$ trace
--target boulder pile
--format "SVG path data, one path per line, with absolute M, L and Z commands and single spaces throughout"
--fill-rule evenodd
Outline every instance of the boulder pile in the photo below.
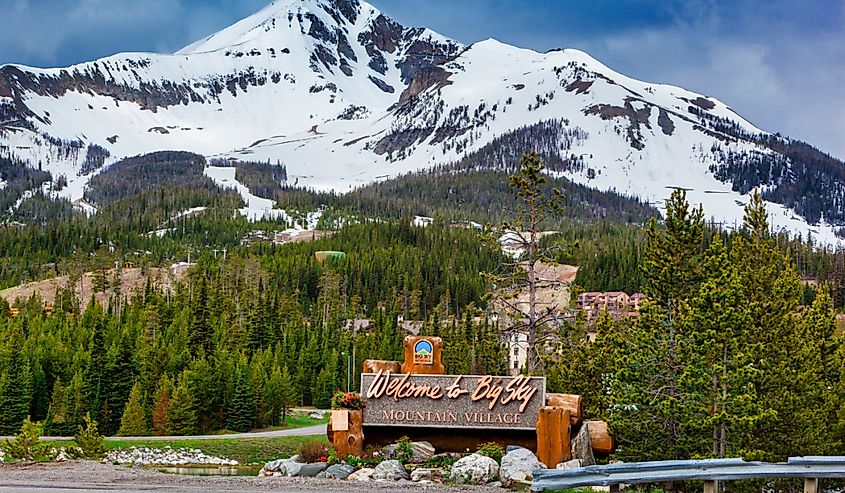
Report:
M 238 461 L 208 455 L 197 449 L 175 449 L 168 447 L 160 449 L 141 447 L 133 447 L 127 450 L 123 449 L 110 450 L 106 455 L 105 460 L 115 464 L 156 465 L 176 466 L 191 465 L 222 465 L 231 466 L 238 465 Z

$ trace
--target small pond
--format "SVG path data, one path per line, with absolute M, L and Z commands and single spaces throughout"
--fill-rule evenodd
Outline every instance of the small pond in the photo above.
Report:
M 171 474 L 205 476 L 257 476 L 261 466 L 225 466 L 199 465 L 197 466 L 147 466 L 147 468 L 161 472 Z

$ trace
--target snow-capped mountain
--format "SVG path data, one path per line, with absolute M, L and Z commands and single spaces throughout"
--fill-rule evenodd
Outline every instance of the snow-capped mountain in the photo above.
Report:
M 467 47 L 425 28 L 406 28 L 359 0 L 279 0 L 233 25 L 172 54 L 125 53 L 65 68 L 42 69 L 7 64 L 0 68 L 0 152 L 11 154 L 69 180 L 61 195 L 79 199 L 90 176 L 119 158 L 164 149 L 187 150 L 213 157 L 285 163 L 290 183 L 345 192 L 364 183 L 442 164 L 460 167 L 503 167 L 516 145 L 541 150 L 553 173 L 599 188 L 639 196 L 659 205 L 673 187 L 686 188 L 693 203 L 703 202 L 706 214 L 730 225 L 740 221 L 748 190 L 760 186 L 767 194 L 773 224 L 797 232 L 812 232 L 824 242 L 835 242 L 834 228 L 845 224 L 845 174 L 841 163 L 801 143 L 763 132 L 718 100 L 672 86 L 642 82 L 619 74 L 582 52 L 568 49 L 540 53 L 488 40 Z M 826 185 L 805 191 L 807 182 Z

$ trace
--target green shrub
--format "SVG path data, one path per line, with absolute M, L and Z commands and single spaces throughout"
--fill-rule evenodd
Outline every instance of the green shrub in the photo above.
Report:
M 51 459 L 50 446 L 40 440 L 41 431 L 40 427 L 40 423 L 33 423 L 28 416 L 24 421 L 20 433 L 12 440 L 6 440 L 3 447 L 9 459 L 29 461 L 45 461 Z
M 495 442 L 490 442 L 482 444 L 482 445 L 477 452 L 479 454 L 484 455 L 495 460 L 497 463 L 501 463 L 501 460 L 504 455 L 504 450 L 501 445 Z
M 96 460 L 102 458 L 105 453 L 104 440 L 102 436 L 98 431 L 98 426 L 96 421 L 90 418 L 90 413 L 87 413 L 84 419 L 85 423 L 85 428 L 79 425 L 78 430 L 74 438 L 80 450 L 82 458 Z
M 402 436 L 399 440 L 396 448 L 394 454 L 395 459 L 403 463 L 403 464 L 408 463 L 412 461 L 414 456 L 414 451 L 413 446 L 410 440 L 407 436 Z

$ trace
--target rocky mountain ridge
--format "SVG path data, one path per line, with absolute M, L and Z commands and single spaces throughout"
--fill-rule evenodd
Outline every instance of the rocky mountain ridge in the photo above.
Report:
M 520 153 L 530 147 L 542 153 L 552 173 L 601 189 L 637 196 L 659 206 L 671 187 L 687 188 L 692 202 L 704 204 L 706 215 L 729 227 L 740 222 L 749 191 L 763 189 L 774 226 L 816 236 L 824 242 L 838 243 L 837 229 L 845 225 L 845 176 L 843 163 L 805 144 L 762 131 L 719 100 L 676 87 L 639 81 L 614 71 L 581 51 L 568 49 L 540 53 L 489 40 L 467 46 L 424 28 L 406 28 L 363 1 L 353 0 L 280 0 L 223 30 L 171 54 L 125 53 L 66 68 L 39 69 L 14 65 L 0 66 L 0 153 L 13 155 L 65 179 L 67 186 L 54 194 L 74 199 L 81 198 L 89 178 L 117 159 L 158 150 L 189 150 L 212 158 L 277 162 L 286 165 L 289 184 L 346 192 L 368 182 L 423 169 L 511 169 Z

